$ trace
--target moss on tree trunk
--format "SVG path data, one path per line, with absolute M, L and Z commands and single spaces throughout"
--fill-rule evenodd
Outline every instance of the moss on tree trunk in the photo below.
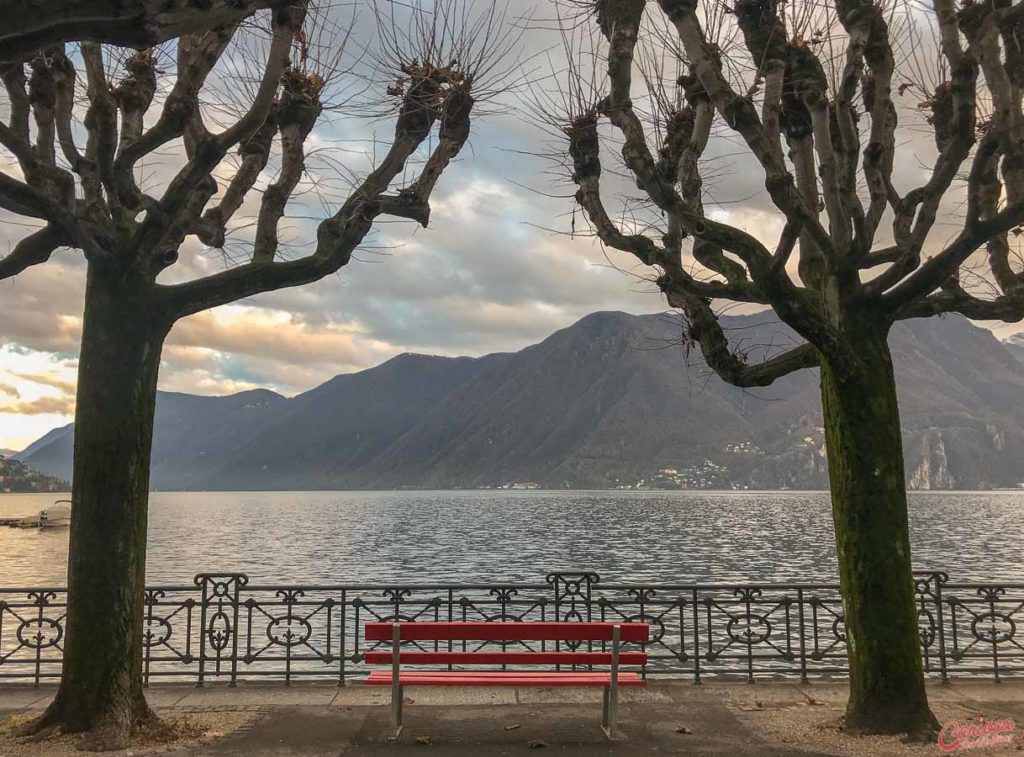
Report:
M 840 370 L 822 358 L 821 385 L 832 500 L 850 670 L 850 695 L 846 715 L 846 728 L 856 732 L 926 734 L 937 730 L 937 723 L 928 706 L 924 684 L 910 552 L 907 504 L 899 411 L 891 356 L 883 327 L 851 335 L 859 361 L 857 367 Z
M 142 632 L 150 455 L 161 347 L 168 328 L 151 315 L 134 282 L 89 268 L 75 419 L 74 470 L 65 647 L 61 681 L 56 697 L 44 715 L 26 730 L 34 732 L 57 728 L 65 732 L 89 732 L 88 746 L 97 749 L 124 748 L 137 725 L 153 717 L 142 691 Z

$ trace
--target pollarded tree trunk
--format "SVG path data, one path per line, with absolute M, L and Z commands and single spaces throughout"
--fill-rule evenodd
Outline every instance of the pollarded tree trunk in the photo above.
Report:
M 822 356 L 821 385 L 837 550 L 845 616 L 851 687 L 845 722 L 850 731 L 925 734 L 937 730 L 937 723 L 928 706 L 924 685 L 910 553 L 906 490 L 899 413 L 892 361 L 886 337 L 887 328 L 870 324 L 849 335 L 860 361 L 856 369 L 831 367 Z
M 148 312 L 145 287 L 121 275 L 110 275 L 91 263 L 88 277 L 79 370 L 75 423 L 74 468 L 65 648 L 61 683 L 55 699 L 43 717 L 31 726 L 34 731 L 56 727 L 65 732 L 88 732 L 91 748 L 107 749 L 125 747 L 134 728 L 152 716 L 142 692 L 142 630 L 150 457 L 157 382 L 162 343 L 170 327 Z

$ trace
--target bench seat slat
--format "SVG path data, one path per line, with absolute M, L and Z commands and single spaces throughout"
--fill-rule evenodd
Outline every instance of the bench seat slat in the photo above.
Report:
M 495 651 L 457 652 L 401 651 L 400 656 L 400 664 L 424 665 L 611 665 L 611 652 L 525 652 L 521 651 L 505 652 Z M 645 665 L 648 659 L 645 652 L 621 652 L 619 656 L 620 665 Z M 368 651 L 364 657 L 366 664 L 392 664 L 392 651 Z
M 611 641 L 614 622 L 512 622 L 506 623 L 484 622 L 401 622 L 400 627 L 400 637 L 402 641 L 440 641 L 444 640 L 519 641 Z M 619 623 L 622 642 L 644 642 L 648 640 L 649 628 L 647 623 Z M 365 638 L 369 641 L 388 641 L 392 640 L 393 622 L 374 622 L 365 624 Z
M 402 671 L 399 676 L 400 685 L 462 686 L 608 686 L 610 682 L 610 673 L 571 673 L 489 672 L 455 671 L 448 672 L 412 671 Z M 363 684 L 370 685 L 390 686 L 393 680 L 391 671 L 380 670 L 371 672 Z M 618 678 L 618 686 L 642 686 L 644 682 L 638 673 L 620 672 Z

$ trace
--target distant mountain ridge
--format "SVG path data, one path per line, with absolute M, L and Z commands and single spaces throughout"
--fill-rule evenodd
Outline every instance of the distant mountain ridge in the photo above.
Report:
M 680 323 L 672 316 L 597 312 L 519 352 L 458 359 L 406 353 L 369 370 L 337 377 L 291 399 L 263 389 L 218 398 L 160 392 L 153 455 L 152 485 L 155 489 L 286 490 L 349 488 L 451 488 L 532 485 L 553 488 L 603 488 L 633 485 L 704 488 L 823 488 L 827 483 L 817 372 L 804 370 L 760 390 L 737 390 L 712 377 L 696 351 L 688 355 L 680 345 Z M 1003 342 L 959 316 L 899 323 L 891 335 L 902 409 L 909 484 L 916 488 L 1016 487 L 1024 478 L 1024 343 Z M 724 319 L 736 346 L 756 357 L 794 341 L 787 328 L 758 315 Z M 34 469 L 69 479 L 73 432 L 70 426 L 50 432 L 17 456 Z

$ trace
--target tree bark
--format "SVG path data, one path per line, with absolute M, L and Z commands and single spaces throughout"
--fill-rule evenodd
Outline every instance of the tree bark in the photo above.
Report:
M 870 325 L 847 334 L 859 359 L 856 367 L 845 366 L 841 372 L 823 356 L 821 362 L 821 386 L 832 501 L 850 672 L 850 695 L 846 713 L 846 728 L 852 732 L 929 734 L 937 730 L 938 724 L 928 706 L 924 683 L 911 561 L 905 480 L 899 409 L 886 327 Z
M 167 40 L 237 22 L 262 9 L 285 6 L 286 0 L 140 0 L 8 0 L 5 4 L 5 25 L 0 31 L 0 68 L 23 59 L 48 46 L 66 42 L 86 40 L 140 48 L 150 47 Z
M 90 732 L 85 745 L 96 750 L 126 747 L 134 728 L 153 717 L 142 691 L 142 631 L 150 458 L 160 354 L 169 326 L 153 313 L 147 298 L 148 286 L 123 275 L 110 274 L 91 263 L 87 283 L 75 418 L 74 468 L 65 647 L 61 683 L 55 699 L 31 730 L 59 728 L 64 732 Z

